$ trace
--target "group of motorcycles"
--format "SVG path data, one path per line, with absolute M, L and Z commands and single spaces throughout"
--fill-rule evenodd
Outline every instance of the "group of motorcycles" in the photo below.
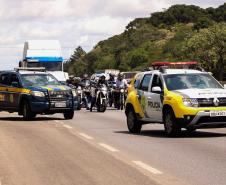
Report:
M 105 112 L 108 106 L 113 107 L 119 110 L 123 110 L 124 108 L 127 92 L 127 90 L 123 87 L 116 87 L 116 83 L 114 82 L 108 82 L 108 84 L 100 84 L 93 82 L 89 82 L 91 83 L 80 84 L 76 86 L 71 86 L 73 90 L 73 92 L 75 99 L 75 105 L 77 110 L 80 110 L 81 108 L 85 108 L 89 110 L 91 106 L 92 101 L 94 103 L 93 104 L 96 108 L 98 112 Z

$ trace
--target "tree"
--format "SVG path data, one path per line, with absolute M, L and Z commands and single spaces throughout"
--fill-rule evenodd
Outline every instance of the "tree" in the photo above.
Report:
M 122 62 L 122 48 L 116 48 L 114 52 L 115 66 L 114 64 L 115 69 L 119 69 L 120 66 Z
M 199 60 L 208 71 L 212 71 L 217 78 L 222 81 L 223 79 L 226 62 L 226 24 L 224 23 L 219 23 L 207 29 L 203 29 L 199 31 L 199 32 L 189 39 L 187 41 L 185 46 L 183 50 L 186 56 L 189 57 L 194 60 Z
M 209 18 L 205 17 L 201 17 L 199 18 L 198 19 L 196 23 L 195 23 L 193 27 L 195 30 L 199 30 L 205 28 L 207 28 L 213 24 L 213 23 Z
M 75 50 L 71 57 L 70 58 L 69 62 L 73 62 L 72 63 L 76 61 L 86 54 L 86 53 L 81 46 L 78 46 Z
M 78 46 L 75 50 L 73 54 L 72 54 L 70 58 L 66 63 L 64 66 L 65 71 L 69 72 L 70 74 L 74 74 L 79 72 L 80 71 L 76 69 L 82 67 L 77 64 L 81 59 L 83 57 L 87 54 L 86 53 L 82 48 L 81 46 Z M 75 64 L 76 62 L 76 66 Z

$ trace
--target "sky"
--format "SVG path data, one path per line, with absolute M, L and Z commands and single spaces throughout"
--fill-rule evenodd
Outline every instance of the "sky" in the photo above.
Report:
M 140 17 L 149 17 L 151 13 L 162 10 L 176 4 L 193 4 L 204 8 L 211 7 L 217 7 L 225 2 L 225 0 L 0 0 L 0 70 L 12 69 L 18 66 L 18 61 L 22 59 L 23 49 L 23 45 L 26 40 L 48 40 L 52 39 L 61 41 L 62 51 L 64 59 L 68 59 L 77 46 L 81 46 L 87 52 L 91 50 L 99 41 L 104 40 L 110 37 L 123 32 L 127 24 L 134 19 Z

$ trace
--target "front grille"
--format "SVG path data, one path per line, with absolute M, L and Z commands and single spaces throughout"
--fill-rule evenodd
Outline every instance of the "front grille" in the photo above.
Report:
M 70 91 L 49 91 L 50 102 L 51 101 L 64 101 L 69 100 L 67 99 L 71 96 Z
M 214 103 L 214 101 L 213 103 L 214 98 L 200 98 L 198 99 L 199 107 L 216 107 Z M 219 102 L 219 105 L 217 107 L 221 107 L 226 106 L 226 98 L 218 98 Z

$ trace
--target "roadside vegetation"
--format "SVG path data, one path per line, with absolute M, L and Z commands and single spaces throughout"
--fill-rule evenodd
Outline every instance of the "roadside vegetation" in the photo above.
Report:
M 203 9 L 197 6 L 189 5 L 175 5 L 164 11 L 151 14 L 151 16 L 146 18 L 138 18 L 128 24 L 122 34 L 114 36 L 106 40 L 99 42 L 88 54 L 80 47 L 76 48 L 70 59 L 66 64 L 66 68 L 70 74 L 79 75 L 86 73 L 90 74 L 99 69 L 114 68 L 124 71 L 131 71 L 142 70 L 151 66 L 152 61 L 188 61 L 195 60 L 200 62 L 205 69 L 212 72 L 219 80 L 223 80 L 223 75 L 225 71 L 226 61 L 226 2 L 225 4 L 216 8 L 211 8 Z

